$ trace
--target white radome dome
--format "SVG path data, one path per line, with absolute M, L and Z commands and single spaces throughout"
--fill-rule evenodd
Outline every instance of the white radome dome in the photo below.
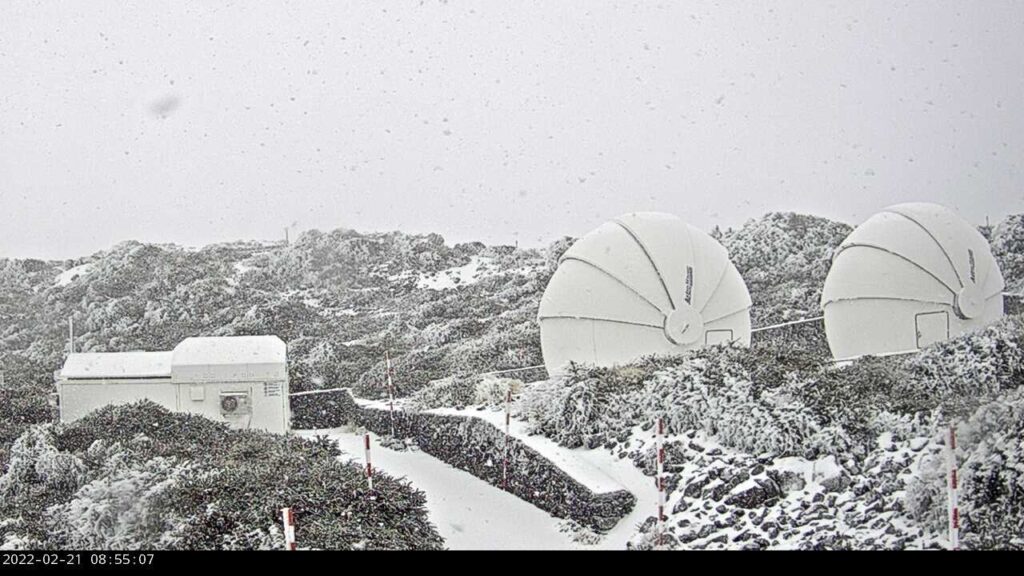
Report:
M 718 343 L 734 341 L 749 346 L 751 300 L 746 286 L 724 248 L 707 234 L 672 215 L 659 213 L 633 213 L 611 220 L 578 240 L 563 256 L 544 293 L 538 314 L 544 360 L 550 375 L 558 374 L 570 361 L 600 366 L 618 365 L 650 354 L 669 354 Z
M 973 226 L 945 207 L 927 203 L 909 203 L 892 206 L 876 214 L 855 229 L 836 250 L 823 290 L 821 302 L 829 345 L 835 359 L 848 359 L 871 354 L 887 354 L 914 351 L 927 345 L 987 326 L 1002 317 L 1004 280 L 987 241 Z

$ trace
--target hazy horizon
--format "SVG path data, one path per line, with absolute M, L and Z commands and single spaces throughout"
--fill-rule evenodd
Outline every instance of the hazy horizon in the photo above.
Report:
M 0 257 L 66 259 L 87 256 L 125 240 L 196 246 L 247 239 L 278 240 L 308 229 L 440 233 L 447 241 L 542 246 L 564 235 L 579 236 L 613 217 L 629 211 L 668 211 L 703 229 L 736 227 L 767 212 L 798 212 L 856 224 L 887 205 L 909 200 L 945 203 L 975 225 L 1024 211 L 1024 3 L 915 1 L 895 5 L 877 0 L 824 5 L 787 1 L 759 7 L 736 1 L 675 3 L 405 1 L 389 3 L 277 2 L 256 4 L 155 2 L 131 7 L 108 1 L 81 3 L 62 1 L 0 3 L 0 84 Z

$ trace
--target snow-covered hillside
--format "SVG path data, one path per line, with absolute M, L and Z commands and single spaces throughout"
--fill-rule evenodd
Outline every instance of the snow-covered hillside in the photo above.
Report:
M 937 469 L 938 427 L 953 416 L 963 427 L 965 547 L 1021 546 L 1011 531 L 1020 527 L 1021 495 L 1020 447 L 1005 430 L 1019 430 L 1020 320 L 904 358 L 824 369 L 821 332 L 761 339 L 751 352 L 722 351 L 644 362 L 617 370 L 581 371 L 566 379 L 531 384 L 473 376 L 542 363 L 536 314 L 542 291 L 571 239 L 564 238 L 541 250 L 473 244 L 448 245 L 438 235 L 372 234 L 309 231 L 292 244 L 240 242 L 193 249 L 128 242 L 82 259 L 60 262 L 0 259 L 0 469 L 10 462 L 12 444 L 31 424 L 51 421 L 56 413 L 46 400 L 66 350 L 67 318 L 74 318 L 78 351 L 167 350 L 187 336 L 274 333 L 287 341 L 293 391 L 346 386 L 365 399 L 384 397 L 384 351 L 392 352 L 397 396 L 410 396 L 409 409 L 450 410 L 477 404 L 499 405 L 507 385 L 517 390 L 515 434 L 584 479 L 595 470 L 617 469 L 611 482 L 634 493 L 638 500 L 634 518 L 584 546 L 649 546 L 653 511 L 650 474 L 651 420 L 660 414 L 670 426 L 670 543 L 682 547 L 930 547 L 942 545 L 941 471 Z M 816 217 L 775 213 L 718 234 L 751 289 L 754 326 L 817 315 L 821 287 L 833 251 L 851 227 Z M 1024 290 L 1024 218 L 1018 215 L 999 223 L 989 235 L 1011 292 Z M 554 519 L 539 532 L 578 543 Z M 451 540 L 474 546 L 451 525 L 437 520 Z M 987 435 L 979 433 L 994 422 L 1002 427 Z M 502 413 L 485 410 L 479 416 L 500 419 Z
M 808 362 L 799 354 L 788 360 L 763 349 L 711 349 L 614 369 L 581 369 L 565 378 L 526 386 L 516 412 L 535 431 L 566 447 L 608 451 L 632 462 L 650 476 L 655 472 L 653 423 L 661 417 L 666 426 L 668 509 L 663 545 L 674 548 L 928 548 L 946 547 L 944 435 L 948 426 L 956 426 L 960 437 L 962 542 L 966 548 L 1021 547 L 1024 447 L 1016 434 L 1024 424 L 1021 401 L 1024 379 L 1024 329 L 1018 316 L 979 333 L 967 335 L 902 358 L 860 360 L 844 367 Z M 655 544 L 654 511 L 631 543 L 641 549 Z M 762 370 L 770 354 L 775 366 Z

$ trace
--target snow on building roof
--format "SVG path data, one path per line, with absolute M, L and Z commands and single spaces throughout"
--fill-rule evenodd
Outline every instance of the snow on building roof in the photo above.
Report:
M 286 344 L 277 336 L 240 336 L 236 337 L 201 337 L 187 338 L 174 348 L 172 362 L 172 377 L 177 382 L 245 382 L 287 379 L 286 358 Z
M 287 379 L 286 344 L 276 336 L 244 336 L 240 337 L 198 337 L 185 339 L 172 351 L 154 352 L 82 353 L 69 355 L 59 376 L 66 380 L 168 378 L 184 383 L 261 381 Z
M 68 379 L 80 379 L 167 378 L 171 376 L 172 352 L 120 352 L 116 353 L 75 353 L 69 355 L 60 373 L 61 377 Z
M 238 336 L 236 337 L 192 337 L 184 340 L 173 350 L 173 365 L 220 365 L 250 363 L 284 363 L 286 359 L 286 344 L 276 336 Z

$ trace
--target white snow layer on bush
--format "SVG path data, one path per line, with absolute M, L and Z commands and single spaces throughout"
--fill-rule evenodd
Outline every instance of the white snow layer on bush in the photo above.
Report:
M 48 523 L 53 534 L 65 542 L 69 548 L 80 549 L 130 550 L 153 547 L 164 549 L 174 542 L 173 530 L 184 520 L 166 515 L 166 507 L 160 505 L 160 500 L 189 469 L 169 459 L 156 457 L 138 465 L 120 468 L 81 487 L 69 502 L 51 507 L 47 512 Z

